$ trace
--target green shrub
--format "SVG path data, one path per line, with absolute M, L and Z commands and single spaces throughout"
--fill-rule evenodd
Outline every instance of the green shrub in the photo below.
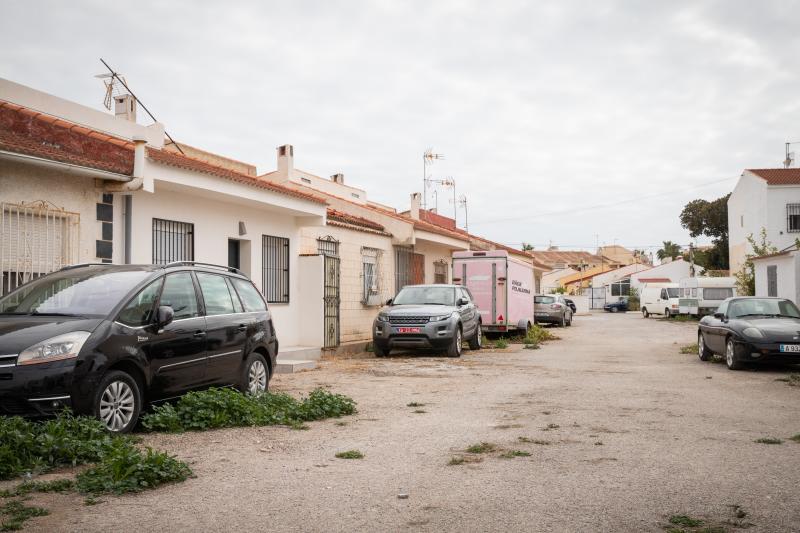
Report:
M 364 454 L 358 450 L 350 450 L 336 453 L 335 458 L 346 459 L 360 459 L 364 458 Z
M 537 346 L 543 342 L 558 339 L 549 330 L 535 323 L 528 331 L 526 336 L 523 340 L 523 343 L 527 345 Z
M 64 492 L 72 490 L 75 485 L 74 480 L 65 478 L 49 481 L 26 481 L 17 486 L 12 489 L 4 490 L 0 491 L 0 498 L 6 498 L 26 495 L 32 492 Z
M 188 393 L 173 404 L 164 404 L 156 407 L 143 417 L 142 423 L 148 430 L 174 432 L 230 427 L 280 425 L 299 427 L 304 422 L 354 414 L 356 411 L 355 402 L 350 398 L 321 389 L 313 390 L 307 398 L 298 400 L 284 393 L 268 393 L 257 395 L 245 395 L 233 389 L 225 388 L 213 388 L 208 390 Z
M 487 442 L 481 442 L 481 443 L 470 445 L 466 450 L 466 452 L 474 454 L 479 454 L 492 452 L 497 448 L 495 444 Z
M 120 494 L 130 492 L 137 492 L 170 482 L 183 481 L 192 474 L 191 469 L 186 464 L 163 452 L 155 451 L 148 447 L 144 452 L 126 441 L 117 441 L 108 451 L 102 462 L 77 475 L 77 487 L 80 492 L 92 494 L 111 493 Z
M 31 507 L 24 505 L 24 503 L 18 500 L 14 500 L 0 506 L 0 517 L 2 520 L 0 523 L 0 531 L 14 531 L 22 529 L 24 522 L 33 517 L 44 516 L 49 514 L 47 510 L 39 507 Z
M 494 343 L 494 347 L 500 349 L 504 349 L 508 347 L 508 342 L 506 338 L 502 337 L 499 337 Z

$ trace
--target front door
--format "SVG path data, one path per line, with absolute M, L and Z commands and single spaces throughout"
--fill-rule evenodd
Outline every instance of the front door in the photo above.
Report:
M 159 398 L 174 396 L 201 383 L 205 374 L 206 356 L 206 319 L 201 315 L 193 280 L 190 272 L 177 272 L 166 276 L 158 304 L 172 307 L 174 314 L 173 321 L 157 333 L 151 335 L 148 344 L 154 395 Z
M 333 348 L 339 345 L 340 341 L 340 258 L 329 255 L 324 255 L 324 348 Z
M 412 257 L 412 279 L 411 284 L 425 284 L 425 275 L 424 262 L 425 256 L 422 254 L 414 253 Z

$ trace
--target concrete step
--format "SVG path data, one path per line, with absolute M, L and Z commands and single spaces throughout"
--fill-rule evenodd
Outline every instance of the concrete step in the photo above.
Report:
M 292 373 L 304 370 L 313 369 L 317 367 L 317 361 L 313 360 L 286 360 L 279 356 L 277 362 L 275 373 L 281 374 L 286 373 Z
M 301 346 L 296 346 L 279 347 L 278 360 L 293 361 L 315 361 L 320 359 L 321 355 L 321 347 Z

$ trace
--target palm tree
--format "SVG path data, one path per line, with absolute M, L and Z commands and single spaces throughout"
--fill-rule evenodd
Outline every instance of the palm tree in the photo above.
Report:
M 534 246 L 528 243 L 523 242 L 522 245 L 522 251 L 532 251 L 534 250 Z
M 663 241 L 663 247 L 657 251 L 657 257 L 662 261 L 666 259 L 666 258 L 673 259 L 681 255 L 680 245 L 671 241 Z

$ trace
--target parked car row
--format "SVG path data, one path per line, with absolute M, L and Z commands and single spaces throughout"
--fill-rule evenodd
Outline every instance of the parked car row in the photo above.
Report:
M 698 325 L 698 354 L 701 361 L 708 361 L 716 354 L 724 355 L 728 369 L 739 370 L 756 363 L 783 363 L 796 364 L 800 363 L 800 311 L 794 303 L 789 300 L 780 298 L 744 297 L 733 297 L 723 301 L 714 314 L 703 317 Z

